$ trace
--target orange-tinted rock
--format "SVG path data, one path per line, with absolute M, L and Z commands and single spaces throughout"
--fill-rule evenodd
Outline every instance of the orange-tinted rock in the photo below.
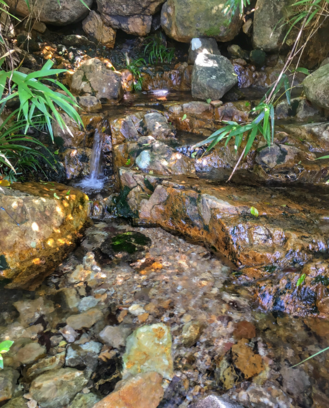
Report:
M 119 169 L 122 188 L 126 186 L 130 189 L 127 203 L 133 211 L 137 211 L 141 220 L 146 223 L 157 224 L 171 231 L 177 231 L 196 240 L 206 242 L 227 256 L 238 265 L 253 266 L 272 264 L 276 262 L 284 266 L 292 262 L 305 262 L 313 257 L 314 253 L 326 250 L 329 232 L 321 229 L 321 220 L 329 216 L 329 212 L 325 197 L 319 194 L 316 201 L 313 194 L 303 192 L 303 201 L 301 201 L 296 191 L 285 191 L 267 188 L 235 187 L 228 185 L 212 185 L 201 179 L 196 182 L 182 176 L 172 176 L 168 179 L 148 175 L 146 179 L 144 174 L 125 169 Z M 150 197 L 145 197 L 141 188 L 146 188 L 145 178 L 154 190 L 153 194 L 148 188 Z M 253 206 L 259 211 L 259 218 L 252 215 L 249 209 Z
M 149 373 L 139 374 L 134 377 L 128 379 L 120 382 L 117 385 L 115 391 L 96 404 L 93 408 L 157 408 L 163 396 L 164 392 L 162 386 L 162 378 L 160 374 L 152 372 Z
M 243 373 L 246 379 L 250 378 L 262 372 L 265 369 L 262 358 L 259 354 L 255 354 L 252 350 L 248 345 L 248 341 L 245 339 L 241 339 L 238 343 L 232 346 L 232 357 L 234 365 Z
M 143 78 L 142 89 L 146 91 L 150 91 L 162 89 L 170 90 L 183 91 L 190 91 L 191 87 L 191 83 L 192 77 L 191 75 L 193 67 L 187 65 L 187 62 L 182 64 L 177 64 L 174 70 L 163 70 L 158 67 L 155 69 L 149 68 L 147 73 L 143 73 L 142 76 Z
M 12 189 L 0 195 L 1 207 L 5 208 L 0 213 L 0 241 L 2 270 L 0 272 L 1 277 L 11 279 L 10 288 L 36 288 L 46 276 L 50 275 L 68 253 L 74 249 L 76 241 L 87 220 L 88 206 L 88 197 L 79 190 L 56 183 L 45 183 L 41 184 L 33 182 L 24 184 L 16 183 L 12 185 Z

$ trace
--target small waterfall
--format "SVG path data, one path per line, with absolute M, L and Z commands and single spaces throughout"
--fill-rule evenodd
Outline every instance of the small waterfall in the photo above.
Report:
M 101 158 L 103 141 L 100 133 L 97 128 L 95 131 L 93 148 L 91 157 L 90 166 L 90 175 L 76 185 L 85 189 L 94 190 L 100 190 L 103 188 L 105 181 L 105 177 L 101 174 L 102 172 Z

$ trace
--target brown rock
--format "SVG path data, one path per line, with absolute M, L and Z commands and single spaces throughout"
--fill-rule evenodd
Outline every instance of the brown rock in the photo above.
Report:
M 254 353 L 251 348 L 247 344 L 247 340 L 241 339 L 236 345 L 232 346 L 232 356 L 234 364 L 244 375 L 246 379 L 250 378 L 258 374 L 264 370 L 264 366 L 262 358 L 260 355 Z
M 162 386 L 162 378 L 160 374 L 152 372 L 148 373 L 139 374 L 126 380 L 119 382 L 116 387 L 115 391 L 95 405 L 93 408 L 157 408 L 164 394 Z
M 67 324 L 75 330 L 81 330 L 84 328 L 89 328 L 92 326 L 103 317 L 102 313 L 99 309 L 95 308 L 92 308 L 85 312 L 77 315 L 73 315 L 68 318 L 67 319 Z
M 247 339 L 251 339 L 255 337 L 256 337 L 256 330 L 255 326 L 251 323 L 247 321 L 241 321 L 236 324 L 236 327 L 233 334 L 235 338 L 239 340 L 244 338 Z
M 70 251 L 74 249 L 77 238 L 87 219 L 88 209 L 88 197 L 79 190 L 56 183 L 45 183 L 41 184 L 34 182 L 29 183 L 20 183 L 12 184 L 10 191 L 3 187 L 4 194 L 0 194 L 1 206 L 7 211 L 0 211 L 0 244 L 2 256 L 7 266 L 0 273 L 1 277 L 11 279 L 10 288 L 36 288 L 47 275 L 48 277 Z
M 91 11 L 86 19 L 82 23 L 83 29 L 86 34 L 96 39 L 100 44 L 104 45 L 109 48 L 113 48 L 115 44 L 116 35 L 116 31 L 112 28 L 105 25 L 99 14 L 94 11 Z

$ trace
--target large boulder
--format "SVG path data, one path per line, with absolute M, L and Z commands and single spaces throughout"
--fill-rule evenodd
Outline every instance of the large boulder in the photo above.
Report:
M 56 183 L 45 183 L 41 184 L 33 182 L 24 184 L 18 183 L 13 184 L 11 189 L 5 188 L 0 188 L 0 277 L 12 280 L 7 287 L 12 288 L 25 288 L 32 289 L 38 286 L 46 276 L 50 275 L 53 271 L 74 247 L 80 232 L 87 221 L 88 207 L 88 197 L 79 190 Z
M 258 0 L 256 5 L 254 17 L 253 40 L 254 47 L 269 52 L 278 50 L 281 46 L 285 35 L 289 28 L 289 25 L 285 23 L 291 12 L 291 5 L 296 1 L 292 0 Z
M 224 94 L 230 90 L 234 85 L 238 83 L 238 78 L 234 71 L 234 68 L 230 61 L 224 56 L 211 54 L 204 52 L 197 56 L 193 70 L 192 79 L 192 94 L 193 98 L 201 99 L 205 100 L 209 98 L 213 100 L 218 100 L 222 98 Z
M 82 22 L 84 32 L 89 36 L 93 37 L 96 40 L 101 44 L 109 48 L 113 48 L 115 44 L 116 35 L 116 31 L 112 28 L 105 25 L 100 16 L 95 11 L 91 11 L 87 18 Z
M 314 72 L 306 78 L 303 82 L 304 91 L 306 96 L 309 101 L 318 106 L 325 109 L 329 109 L 329 66 L 328 64 L 321 67 Z
M 23 17 L 30 16 L 34 17 L 42 22 L 61 26 L 77 22 L 83 19 L 89 12 L 88 8 L 79 0 L 62 0 L 59 2 L 52 0 L 30 0 L 30 11 L 25 0 L 6 0 L 6 2 L 10 7 L 10 11 Z M 84 3 L 89 7 L 91 7 L 93 0 L 84 0 Z
M 128 169 L 120 168 L 120 181 L 127 198 L 126 203 L 145 225 L 158 225 L 169 231 L 178 232 L 195 240 L 201 240 L 227 256 L 238 265 L 253 266 L 267 265 L 275 263 L 284 266 L 293 263 L 304 263 L 316 254 L 327 250 L 329 234 L 323 222 L 329 215 L 325 194 L 303 193 L 303 202 L 295 192 L 289 190 L 226 185 L 210 186 L 208 181 L 200 179 L 196 181 L 183 176 L 172 175 L 168 178 L 138 172 Z M 259 214 L 258 218 L 251 213 L 251 207 L 255 207 Z
M 107 68 L 105 64 L 98 59 L 94 58 L 87 61 L 82 64 L 72 77 L 71 90 L 78 95 L 93 94 L 102 102 L 114 101 L 119 101 L 123 94 L 123 90 L 121 82 L 121 75 Z
M 152 15 L 159 11 L 161 4 L 165 2 L 165 0 L 137 0 L 133 1 L 129 0 L 97 0 L 98 11 L 102 14 L 111 15 L 125 16 L 140 15 Z
M 142 36 L 146 35 L 151 31 L 152 21 L 152 15 L 159 11 L 161 5 L 166 0 L 139 0 L 135 1 L 123 0 L 97 0 L 98 11 L 101 15 L 104 22 L 114 28 L 122 30 L 130 34 Z
M 238 11 L 233 17 L 231 23 L 228 16 L 224 15 L 223 10 L 226 0 L 168 0 L 162 8 L 161 21 L 162 27 L 167 35 L 181 42 L 189 42 L 196 37 L 212 37 L 219 41 L 223 42 L 232 40 L 239 33 L 241 26 L 241 22 Z

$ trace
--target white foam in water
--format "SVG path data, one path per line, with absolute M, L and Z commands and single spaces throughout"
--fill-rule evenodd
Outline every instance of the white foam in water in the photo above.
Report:
M 105 182 L 105 177 L 101 173 L 102 169 L 101 162 L 102 142 L 103 143 L 101 136 L 98 130 L 96 129 L 94 137 L 94 141 L 92 154 L 90 164 L 90 175 L 85 178 L 78 183 L 76 185 L 84 189 L 89 190 L 96 190 L 100 191 L 103 187 Z

